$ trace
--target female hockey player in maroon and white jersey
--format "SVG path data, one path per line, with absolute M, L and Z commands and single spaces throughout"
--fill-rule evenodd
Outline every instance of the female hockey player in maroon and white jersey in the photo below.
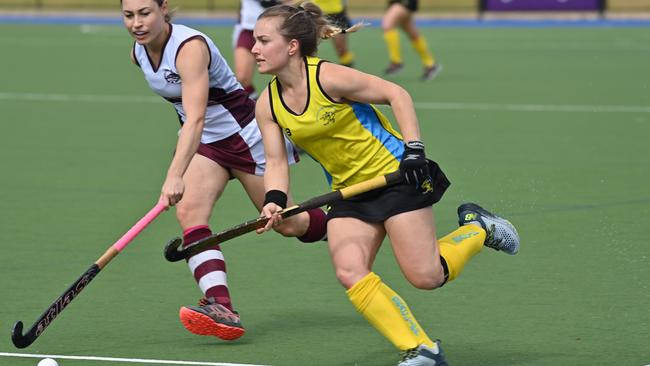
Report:
M 170 206 L 176 206 L 176 215 L 183 232 L 184 243 L 189 244 L 212 234 L 208 224 L 214 205 L 230 179 L 239 180 L 258 212 L 266 202 L 263 175 L 265 168 L 264 150 L 259 129 L 255 120 L 255 105 L 241 86 L 212 40 L 204 34 L 186 26 L 170 23 L 168 0 L 121 0 L 124 25 L 135 40 L 131 53 L 132 61 L 140 67 L 150 88 L 173 105 L 182 125 L 171 163 L 161 190 L 161 198 Z M 205 298 L 199 305 L 182 307 L 180 311 L 181 321 L 188 330 L 195 334 L 216 336 L 228 340 L 238 339 L 245 333 L 238 314 L 233 310 L 226 278 L 226 268 L 223 254 L 218 245 L 188 258 L 188 264 Z M 289 219 L 276 229 L 284 236 L 296 236 L 303 241 L 318 241 L 326 235 L 325 213 L 317 208 Z M 291 144 L 287 143 L 290 164 L 297 160 L 297 155 Z

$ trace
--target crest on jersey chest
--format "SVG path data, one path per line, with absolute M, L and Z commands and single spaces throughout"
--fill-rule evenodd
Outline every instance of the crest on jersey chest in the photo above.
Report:
M 165 69 L 164 72 L 164 77 L 168 84 L 180 84 L 181 80 L 180 75 L 169 69 Z
M 336 108 L 333 106 L 323 106 L 318 110 L 317 115 L 317 120 L 320 125 L 325 126 L 333 125 L 336 121 Z

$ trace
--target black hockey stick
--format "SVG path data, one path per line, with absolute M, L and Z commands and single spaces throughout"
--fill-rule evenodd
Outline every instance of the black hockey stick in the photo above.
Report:
M 189 245 L 185 248 L 182 248 L 183 240 L 179 237 L 170 240 L 165 247 L 164 254 L 165 258 L 171 262 L 176 262 L 189 257 L 203 250 L 207 247 L 224 242 L 231 239 L 265 226 L 269 219 L 266 217 L 259 217 L 214 234 Z M 280 212 L 283 218 L 289 217 L 308 210 L 330 204 L 336 201 L 349 198 L 372 190 L 396 184 L 402 181 L 402 177 L 399 171 L 397 171 L 386 175 L 377 177 L 310 199 L 299 204 L 284 209 Z
M 25 348 L 32 344 L 55 319 L 113 258 L 119 254 L 138 234 L 162 212 L 166 209 L 166 205 L 160 202 L 155 206 L 115 243 L 87 270 L 58 298 L 49 307 L 36 321 L 32 326 L 27 333 L 23 335 L 23 325 L 22 321 L 18 321 L 14 324 L 11 337 L 14 345 L 18 348 Z

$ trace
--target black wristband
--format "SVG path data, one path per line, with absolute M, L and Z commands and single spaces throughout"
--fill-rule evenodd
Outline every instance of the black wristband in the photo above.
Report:
M 286 208 L 287 202 L 287 194 L 279 190 L 271 190 L 265 193 L 264 206 L 269 203 L 274 203 L 279 206 L 283 208 Z

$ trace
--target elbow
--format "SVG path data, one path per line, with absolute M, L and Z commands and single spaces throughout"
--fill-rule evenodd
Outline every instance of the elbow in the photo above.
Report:
M 408 91 L 401 86 L 400 85 L 396 85 L 395 96 L 398 100 L 411 100 L 411 97 Z
M 413 101 L 408 91 L 401 86 L 393 83 L 391 83 L 391 87 L 386 89 L 387 93 L 387 100 L 388 104 L 393 105 L 397 104 L 404 101 Z

